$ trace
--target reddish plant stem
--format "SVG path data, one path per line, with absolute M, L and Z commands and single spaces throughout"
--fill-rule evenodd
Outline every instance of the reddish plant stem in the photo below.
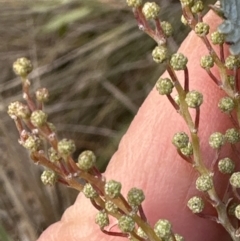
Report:
M 120 198 L 126 209 L 130 212 L 131 212 L 132 208 L 131 207 L 122 194 L 120 194 L 119 198 Z
M 91 184 L 96 191 L 97 191 L 98 195 L 103 196 L 104 196 L 104 191 L 102 190 L 97 186 L 93 183 L 91 183 Z
M 43 103 L 41 102 L 37 102 L 37 109 L 39 110 L 43 110 Z
M 187 66 L 184 70 L 184 89 L 187 94 L 189 91 L 189 72 Z
M 142 205 L 139 205 L 138 209 L 139 211 L 140 217 L 141 217 L 143 221 L 147 222 L 147 218 L 144 212 Z
M 192 13 L 189 7 L 188 6 L 184 6 L 182 9 L 183 15 L 187 21 L 189 26 L 194 30 L 195 26 L 196 26 L 197 22 Z
M 198 130 L 200 121 L 200 109 L 198 106 L 196 109 L 195 123 L 195 129 Z
M 201 218 L 207 219 L 214 222 L 218 223 L 218 218 L 213 216 L 201 213 L 197 213 L 196 215 Z
M 36 106 L 30 94 L 29 95 L 29 91 L 30 81 L 27 79 L 22 79 L 22 85 L 23 93 L 23 97 L 27 102 L 29 109 L 32 111 L 36 110 Z
M 69 172 L 66 168 L 64 164 L 62 159 L 60 159 L 58 163 L 59 163 L 60 168 L 65 175 L 69 175 Z
M 138 235 L 134 232 L 131 232 L 131 236 L 140 241 L 146 241 L 146 240 Z
M 191 164 L 193 164 L 193 161 L 191 157 L 186 156 L 182 154 L 181 150 L 177 149 L 177 151 L 180 157 L 184 160 Z
M 60 168 L 45 157 L 44 154 L 42 154 L 37 151 L 36 151 L 32 153 L 31 154 L 31 158 L 32 158 L 34 162 L 38 162 L 42 165 L 48 168 L 49 169 L 53 170 L 55 172 L 59 175 L 63 177 L 64 176 Z
M 91 203 L 96 209 L 100 211 L 104 209 L 99 205 L 96 203 L 94 199 L 90 198 Z
M 58 180 L 57 181 L 62 184 L 68 186 L 70 185 L 61 177 L 58 177 Z
M 72 174 L 77 172 L 78 170 L 79 172 L 79 169 L 75 170 L 72 165 L 70 159 L 72 158 L 69 156 L 65 158 L 63 158 L 66 162 L 67 168 L 70 174 L 71 172 Z
M 38 128 L 40 132 L 41 135 L 47 139 L 53 148 L 57 151 L 57 147 L 58 141 L 56 135 L 50 128 L 48 124 L 46 123 L 45 125 L 39 128 Z
M 235 93 L 239 93 L 239 89 L 238 76 L 238 69 L 236 66 L 233 71 L 235 83 L 234 81 L 234 91 Z
M 117 232 L 108 231 L 103 229 L 100 230 L 105 234 L 112 236 L 123 237 L 128 238 L 128 234 Z
M 158 30 L 154 31 L 152 30 L 147 21 L 145 17 L 142 12 L 142 7 L 139 7 L 134 9 L 134 15 L 138 23 L 139 29 L 143 31 L 153 39 L 155 40 L 158 45 L 162 45 L 162 44 L 166 43 L 166 39 L 165 41 L 162 37 L 159 37 Z
M 162 28 L 160 20 L 157 18 L 158 19 L 154 19 L 156 27 L 156 32 L 155 30 L 156 34 L 156 38 L 157 36 L 159 40 L 158 42 L 162 45 L 166 44 L 166 37 Z
M 137 7 L 139 8 L 133 8 L 133 12 L 134 16 L 137 21 L 139 28 L 140 26 L 140 25 L 144 27 L 145 29 L 145 25 L 146 23 L 147 22 L 143 21 L 142 16 L 141 12 L 142 14 L 142 7 Z
M 168 64 L 167 69 L 167 71 L 170 76 L 170 77 L 174 83 L 176 86 L 176 84 L 180 85 L 180 84 L 177 77 L 175 73 L 171 67 L 170 64 Z
M 99 171 L 97 167 L 93 166 L 95 167 L 92 168 L 90 173 L 99 178 L 103 177 L 102 176 L 101 172 Z
M 35 128 L 29 119 L 27 120 L 24 121 L 24 122 L 29 129 L 29 130 L 33 131 L 31 130 L 36 129 L 36 126 Z
M 197 15 L 198 19 L 198 23 L 201 22 L 203 22 L 203 17 L 202 13 L 198 13 Z
M 178 111 L 179 109 L 179 107 L 175 101 L 172 97 L 171 95 L 166 95 L 169 101 L 172 105 L 174 108 L 174 109 Z
M 126 215 L 126 214 L 122 209 L 118 208 L 118 212 L 122 214 L 122 215 Z
M 53 132 L 47 136 L 47 139 L 52 147 L 57 151 L 59 150 L 57 150 L 58 148 L 57 149 L 58 142 L 57 137 L 55 133 Z
M 20 136 L 21 136 L 22 131 L 24 130 L 23 127 L 21 120 L 20 120 L 17 116 L 15 120 L 14 118 L 14 121 Z
M 210 69 L 206 69 L 206 71 L 210 77 L 214 82 L 216 84 L 219 86 L 221 86 L 222 83 L 217 79 L 215 75 L 214 76 Z
M 67 156 L 67 162 L 70 172 L 74 172 L 74 173 L 79 171 L 79 169 L 77 165 L 74 161 L 70 155 L 68 158 Z
M 155 32 L 154 34 L 154 32 L 150 27 L 145 17 L 142 12 L 142 7 L 140 7 L 135 9 L 134 10 L 134 15 L 138 23 L 139 28 L 145 32 L 151 37 L 154 39 Z
M 225 59 L 224 50 L 223 44 L 221 44 L 219 45 L 220 51 L 220 59 L 223 64 L 225 63 Z
M 208 50 L 210 54 L 214 54 L 214 56 L 217 56 L 211 45 L 211 44 L 206 36 L 205 36 L 201 37 L 201 38 Z

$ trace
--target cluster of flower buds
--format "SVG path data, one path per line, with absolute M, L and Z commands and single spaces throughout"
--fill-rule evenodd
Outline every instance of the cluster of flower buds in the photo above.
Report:
M 183 241 L 184 239 L 181 235 L 173 233 L 171 223 L 165 219 L 159 219 L 153 228 L 147 222 L 142 207 L 142 202 L 146 199 L 142 189 L 134 188 L 130 189 L 125 200 L 121 193 L 122 184 L 115 180 L 106 181 L 95 165 L 96 157 L 92 151 L 86 150 L 79 155 L 77 162 L 73 160 L 72 155 L 76 149 L 75 141 L 64 138 L 60 141 L 57 137 L 56 128 L 48 120 L 48 116 L 43 107 L 49 99 L 49 91 L 45 88 L 41 88 L 35 92 L 35 99 L 31 95 L 29 90 L 30 84 L 28 76 L 34 68 L 31 61 L 26 58 L 19 58 L 13 65 L 13 69 L 17 76 L 21 77 L 23 89 L 23 96 L 26 103 L 15 101 L 9 105 L 8 114 L 15 122 L 20 137 L 19 141 L 22 146 L 28 150 L 33 161 L 46 167 L 40 178 L 45 185 L 52 185 L 59 182 L 83 192 L 99 212 L 96 216 L 95 221 L 103 232 L 110 235 L 125 237 L 131 240 L 172 241 Z M 158 64 L 166 64 L 169 78 L 160 78 L 155 85 L 159 95 L 165 95 L 176 110 L 181 114 L 189 129 L 189 136 L 184 132 L 175 133 L 172 142 L 181 157 L 191 163 L 199 171 L 199 176 L 196 181 L 196 189 L 208 195 L 217 211 L 219 219 L 229 224 L 223 211 L 227 209 L 227 205 L 219 200 L 214 187 L 213 173 L 202 162 L 198 132 L 200 113 L 200 107 L 203 102 L 203 95 L 198 91 L 189 89 L 188 58 L 181 53 L 173 53 L 169 50 L 168 41 L 173 34 L 173 26 L 168 22 L 159 20 L 161 9 L 156 2 L 143 2 L 143 0 L 126 0 L 127 5 L 132 8 L 139 27 L 155 41 L 157 46 L 152 50 L 152 59 Z M 235 127 L 227 129 L 224 134 L 217 132 L 212 133 L 209 138 L 209 144 L 218 154 L 223 146 L 228 143 L 234 149 L 240 141 L 239 125 L 240 121 L 240 113 L 237 113 L 238 122 L 231 113 L 235 110 L 240 111 L 238 76 L 238 70 L 240 66 L 240 57 L 230 48 L 232 55 L 224 57 L 223 45 L 233 31 L 226 29 L 226 22 L 220 26 L 218 31 L 213 32 L 210 36 L 211 44 L 207 37 L 210 31 L 209 25 L 203 21 L 202 13 L 205 7 L 202 0 L 180 0 L 183 13 L 181 20 L 185 25 L 189 25 L 196 35 L 200 37 L 207 47 L 209 54 L 201 58 L 200 65 L 209 75 L 217 85 L 224 89 L 228 96 L 221 98 L 218 104 L 219 109 L 231 117 Z M 229 157 L 224 157 L 219 160 L 217 155 L 218 168 L 221 173 L 230 176 L 229 182 L 236 197 L 240 200 L 237 190 L 240 186 L 240 172 L 235 172 L 235 162 Z M 199 214 L 204 210 L 205 203 L 201 196 L 193 196 L 187 203 L 188 208 L 194 213 Z M 117 218 L 120 233 L 112 232 L 105 229 L 110 223 L 110 216 Z M 220 80 L 210 70 L 215 66 L 219 67 L 221 74 Z M 236 218 L 240 220 L 240 205 L 236 204 L 233 211 Z M 228 12 L 233 11 L 224 1 L 223 8 L 228 17 L 233 16 Z M 178 78 L 177 71 L 184 71 L 184 84 L 182 85 Z M 220 58 L 210 44 L 220 46 Z M 178 93 L 174 100 L 171 95 L 174 90 Z M 192 112 L 188 109 L 195 109 L 195 120 L 192 116 Z M 43 147 L 47 145 L 48 149 L 46 153 Z
M 20 58 L 14 64 L 14 72 L 21 77 L 26 104 L 18 101 L 14 102 L 9 105 L 8 112 L 9 116 L 14 120 L 20 136 L 19 143 L 30 152 L 30 156 L 34 162 L 45 167 L 45 169 L 42 173 L 40 178 L 43 184 L 51 186 L 58 182 L 83 192 L 84 196 L 89 199 L 95 208 L 99 211 L 96 217 L 95 221 L 103 232 L 110 235 L 132 238 L 135 240 L 142 237 L 148 238 L 154 231 L 146 221 L 146 218 L 141 205 L 145 198 L 143 191 L 137 188 L 130 189 L 126 199 L 122 196 L 121 191 L 122 186 L 120 182 L 113 180 L 106 181 L 95 165 L 96 163 L 96 156 L 92 151 L 88 150 L 81 152 L 76 163 L 73 159 L 72 156 L 76 149 L 75 141 L 65 138 L 58 140 L 56 130 L 52 123 L 48 122 L 48 116 L 44 109 L 44 104 L 49 100 L 49 93 L 46 88 L 42 88 L 36 91 L 35 98 L 31 95 L 29 90 L 30 82 L 28 75 L 33 69 L 30 61 L 25 58 Z M 104 228 L 110 224 L 110 216 L 115 217 L 118 221 L 119 233 L 109 231 Z M 154 236 L 156 241 L 163 235 L 164 227 L 159 224 L 155 225 L 155 232 Z M 181 236 L 176 234 L 176 240 L 182 240 Z M 172 237 L 172 233 L 166 233 L 165 236 Z M 135 1 L 135 6 L 140 2 Z M 140 222 L 135 220 L 141 220 Z
M 72 176 L 79 177 L 81 172 L 91 172 L 95 167 L 96 158 L 92 151 L 86 151 L 80 154 L 77 164 L 72 158 L 72 155 L 76 149 L 74 141 L 67 139 L 58 140 L 56 132 L 56 129 L 53 124 L 48 122 L 48 115 L 44 110 L 43 105 L 49 100 L 49 91 L 45 88 L 40 88 L 35 93 L 35 98 L 30 93 L 29 86 L 30 88 L 30 80 L 27 78 L 33 69 L 31 61 L 26 58 L 19 58 L 13 65 L 13 69 L 16 74 L 22 78 L 23 94 L 26 104 L 19 101 L 12 102 L 8 108 L 8 115 L 14 120 L 19 133 L 20 138 L 19 143 L 29 151 L 34 162 L 41 164 L 46 168 L 41 177 L 42 182 L 45 184 L 53 185 L 57 180 L 69 186 L 74 185 L 70 177 Z M 84 190 L 87 196 L 90 191 L 90 186 L 84 187 L 80 185 L 77 189 Z M 45 153 L 42 143 L 43 142 L 49 147 L 47 153 Z M 89 181 L 86 176 L 84 179 L 89 185 Z M 95 175 L 99 175 L 97 168 L 95 171 Z

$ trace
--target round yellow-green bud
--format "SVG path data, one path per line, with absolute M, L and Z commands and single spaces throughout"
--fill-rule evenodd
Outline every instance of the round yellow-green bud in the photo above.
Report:
M 131 188 L 127 195 L 128 204 L 129 202 L 130 206 L 134 207 L 138 207 L 143 202 L 145 198 L 145 196 L 142 190 L 137 188 Z
M 90 183 L 87 183 L 84 185 L 83 192 L 86 198 L 90 198 L 93 199 L 97 197 L 98 197 L 98 193 L 96 191 L 92 186 Z
M 118 198 L 121 193 L 121 187 L 122 187 L 121 183 L 113 180 L 108 181 L 105 185 L 104 190 L 105 190 L 105 194 L 109 197 L 113 199 L 114 198 Z
M 218 168 L 221 173 L 225 174 L 229 174 L 233 173 L 233 172 L 235 168 L 235 164 L 233 160 L 227 157 L 225 158 L 224 158 L 220 160 L 219 160 L 218 164 Z
M 147 239 L 148 237 L 144 231 L 143 231 L 141 227 L 138 227 L 137 231 L 137 235 L 144 239 Z
M 48 127 L 49 127 L 52 132 L 56 132 L 56 127 L 53 123 L 49 122 L 47 122 Z
M 19 118 L 25 119 L 29 119 L 31 115 L 31 112 L 28 106 L 23 104 L 22 103 L 19 107 L 18 112 L 17 114 Z
M 157 63 L 163 63 L 166 59 L 167 61 L 168 55 L 168 49 L 166 47 L 160 46 L 156 46 L 152 52 L 152 56 L 154 61 Z
M 235 84 L 235 77 L 231 75 L 228 75 L 227 78 L 227 80 L 231 86 L 234 86 Z
M 230 180 L 229 180 L 231 185 L 236 188 L 240 188 L 240 172 L 236 172 L 232 174 L 230 178 Z
M 39 102 L 43 102 L 44 103 L 48 101 L 49 99 L 49 94 L 48 89 L 44 88 L 41 88 L 37 90 L 35 94 L 36 94 L 36 98 Z
M 142 6 L 142 0 L 126 0 L 127 5 L 130 7 L 134 7 L 134 8 Z
M 50 161 L 54 163 L 59 161 L 60 157 L 58 154 L 58 152 L 52 147 L 51 146 L 48 150 L 48 156 Z
M 57 175 L 54 171 L 50 170 L 46 170 L 42 173 L 41 178 L 41 180 L 44 185 L 49 185 L 51 186 L 55 184 L 57 180 Z
M 8 113 L 11 118 L 14 119 L 17 117 L 23 119 L 29 119 L 31 115 L 31 114 L 30 110 L 27 105 L 25 105 L 22 103 L 18 101 L 14 101 L 16 102 L 12 102 L 8 107 Z
M 92 168 L 95 164 L 96 162 L 96 158 L 95 154 L 91 151 L 89 150 L 85 150 L 87 151 L 84 151 L 79 155 L 78 160 L 78 167 L 83 170 L 86 171 L 87 171 Z
M 34 152 L 39 150 L 41 146 L 42 143 L 40 138 L 34 135 L 29 135 L 29 137 L 23 142 L 23 146 L 28 150 L 31 152 Z
M 203 210 L 205 205 L 203 200 L 202 198 L 198 196 L 193 196 L 195 197 L 190 198 L 187 204 L 188 208 L 194 213 L 201 213 Z
M 98 212 L 95 218 L 95 223 L 99 225 L 101 229 L 102 229 L 107 226 L 109 225 L 109 218 L 107 213 L 103 210 L 103 211 Z
M 219 45 L 224 44 L 225 40 L 225 35 L 219 32 L 220 31 L 216 31 L 212 33 L 210 37 L 211 38 L 211 42 L 215 45 Z
M 199 176 L 196 181 L 196 187 L 199 191 L 203 191 L 204 192 L 208 191 L 213 188 L 213 183 L 212 176 L 210 175 L 205 174 L 200 176 Z
M 173 137 L 172 142 L 175 146 L 176 147 L 179 149 L 187 147 L 189 142 L 189 138 L 187 134 L 184 132 L 180 132 L 176 133 Z
M 46 124 L 48 115 L 44 112 L 41 110 L 36 110 L 32 112 L 30 119 L 32 124 L 36 127 L 41 127 Z
M 33 68 L 32 64 L 30 60 L 24 57 L 20 58 L 19 58 L 14 62 L 13 66 L 13 70 L 15 73 L 15 74 L 24 78 L 30 73 L 32 72 Z
M 225 60 L 225 65 L 227 69 L 232 70 L 235 68 L 239 68 L 240 66 L 240 60 L 239 56 L 231 55 L 229 55 Z
M 191 91 L 189 91 L 186 95 L 186 96 L 185 100 L 188 106 L 188 107 L 192 108 L 196 108 L 200 106 L 203 102 L 203 95 L 199 92 L 195 90 Z
M 20 104 L 20 102 L 19 101 L 15 101 L 15 102 L 10 103 L 8 107 L 8 111 L 7 112 L 9 116 L 13 119 L 15 119 L 17 116 L 18 111 L 18 107 Z
M 168 95 L 172 93 L 172 90 L 174 86 L 171 80 L 172 79 L 166 78 L 159 78 L 156 84 L 156 88 L 160 95 Z
M 234 110 L 235 106 L 235 104 L 232 98 L 231 98 L 227 96 L 228 97 L 225 97 L 221 98 L 219 102 L 218 101 L 218 106 L 221 111 L 225 113 L 229 113 Z
M 196 24 L 195 29 L 194 29 L 196 34 L 201 37 L 205 36 L 209 33 L 209 29 L 210 29 L 209 25 L 203 22 L 200 22 Z
M 105 204 L 105 209 L 109 212 L 113 213 L 117 213 L 118 212 L 118 208 L 116 204 L 115 204 L 111 201 L 106 201 Z
M 230 143 L 231 144 L 235 144 L 239 142 L 240 140 L 240 135 L 239 131 L 235 128 L 229 128 L 231 129 L 227 129 L 225 133 L 225 137 L 226 141 Z
M 186 68 L 188 60 L 183 54 L 179 53 L 176 53 L 172 55 L 170 60 L 170 64 L 174 70 L 184 70 Z
M 184 15 L 181 16 L 181 21 L 185 26 L 188 25 L 188 21 L 186 19 Z
M 120 217 L 118 221 L 118 226 L 120 230 L 124 233 L 128 233 L 133 231 L 135 227 L 135 223 L 133 219 L 130 216 L 124 215 Z
M 170 23 L 166 21 L 162 21 L 161 24 L 161 26 L 166 37 L 168 37 L 172 36 L 173 32 L 173 28 L 171 24 Z
M 240 205 L 237 205 L 235 209 L 235 212 L 234 213 L 236 218 L 240 220 Z
M 191 10 L 194 14 L 198 13 L 201 13 L 204 9 L 204 5 L 202 1 L 198 0 L 198 2 L 197 0 L 191 8 Z
M 181 4 L 184 6 L 192 6 L 194 2 L 194 0 L 180 0 Z
M 185 156 L 189 156 L 193 155 L 193 150 L 192 143 L 190 142 L 187 143 L 189 144 L 185 147 L 180 149 L 181 153 Z
M 164 219 L 160 219 L 154 226 L 154 231 L 156 235 L 160 238 L 165 240 L 169 239 L 172 233 L 172 229 L 171 231 L 172 226 L 170 222 L 168 220 Z
M 201 58 L 200 63 L 201 67 L 205 69 L 209 69 L 213 67 L 214 66 L 214 62 L 213 58 L 209 55 L 207 55 L 202 57 Z
M 62 138 L 62 140 L 58 142 L 57 148 L 60 155 L 67 156 L 71 155 L 76 149 L 76 147 L 74 141 L 69 139 L 64 138 L 63 140 Z
M 185 241 L 184 237 L 178 234 L 174 234 L 175 238 L 176 241 Z
M 147 20 L 148 19 L 156 19 L 158 17 L 160 10 L 160 9 L 159 5 L 154 2 L 146 2 L 143 7 L 142 10 L 143 13 Z
M 223 134 L 219 132 L 214 132 L 216 133 L 211 134 L 209 140 L 209 145 L 214 149 L 218 149 L 222 147 L 225 143 L 225 139 Z
M 183 238 L 184 237 L 178 234 L 174 234 L 174 238 L 172 235 L 169 239 L 166 240 L 169 241 L 185 241 L 185 239 Z

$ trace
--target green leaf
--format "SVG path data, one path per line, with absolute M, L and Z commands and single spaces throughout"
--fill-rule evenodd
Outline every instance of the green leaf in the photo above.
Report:
M 52 18 L 44 28 L 45 31 L 48 32 L 57 31 L 62 28 L 62 27 L 77 21 L 84 18 L 90 14 L 91 13 L 91 9 L 87 7 L 82 7 L 75 10 L 69 11 L 65 13 Z

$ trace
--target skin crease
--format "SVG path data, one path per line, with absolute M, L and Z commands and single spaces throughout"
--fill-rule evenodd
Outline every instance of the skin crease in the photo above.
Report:
M 120 143 L 118 151 L 114 154 L 105 174 L 108 180 L 114 179 L 122 183 L 124 196 L 131 187 L 143 188 L 146 196 L 143 207 L 147 217 L 152 225 L 160 218 L 169 219 L 172 223 L 174 232 L 184 236 L 186 241 L 200 241 L 204 240 L 213 241 L 227 241 L 231 239 L 221 226 L 212 221 L 193 215 L 186 206 L 187 200 L 193 196 L 200 193 L 195 189 L 196 172 L 190 165 L 180 158 L 171 142 L 174 133 L 184 130 L 189 133 L 183 120 L 170 104 L 165 96 L 160 96 L 154 88 L 143 104 L 127 132 Z M 232 126 L 227 116 L 219 111 L 217 107 L 218 100 L 225 94 L 213 82 L 199 65 L 199 58 L 208 53 L 201 40 L 191 32 L 178 51 L 184 53 L 189 59 L 188 66 L 190 77 L 190 89 L 196 89 L 204 94 L 204 102 L 201 108 L 201 117 L 199 131 L 204 162 L 209 167 L 216 154 L 209 146 L 208 137 L 212 132 L 219 131 L 223 133 L 228 128 Z M 94 221 L 96 211 L 84 196 L 80 193 L 74 205 L 68 208 L 60 221 L 52 225 L 44 231 L 37 241 L 115 241 L 128 240 L 126 239 L 103 235 Z M 219 174 L 214 176 L 218 193 L 223 194 L 228 179 Z M 215 28 L 221 21 L 215 14 L 211 13 L 205 17 L 205 21 Z M 221 157 L 233 155 L 227 146 L 221 153 Z M 215 214 L 208 203 L 204 214 Z M 180 79 L 184 78 L 181 70 L 178 74 Z

